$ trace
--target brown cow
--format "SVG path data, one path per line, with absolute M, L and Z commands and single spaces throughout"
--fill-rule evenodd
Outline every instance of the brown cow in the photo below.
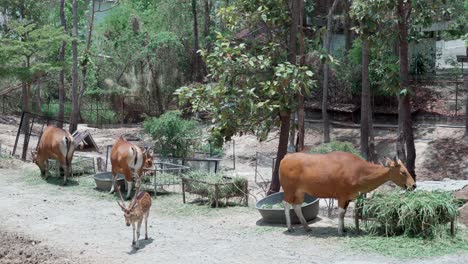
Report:
M 338 235 L 342 235 L 344 228 L 344 216 L 350 201 L 356 198 L 361 193 L 369 192 L 375 189 L 387 181 L 391 181 L 401 187 L 412 189 L 416 188 L 416 184 L 413 178 L 407 170 L 400 160 L 393 160 L 387 159 L 387 167 L 367 162 L 352 154 L 344 152 L 333 152 L 326 154 L 312 154 L 299 153 L 287 154 L 281 162 L 279 170 L 280 176 L 280 182 L 284 191 L 285 213 L 288 229 L 289 232 L 293 231 L 291 224 L 289 212 L 292 204 L 295 212 L 305 229 L 309 231 L 310 229 L 301 211 L 301 205 L 303 202 L 305 193 L 318 198 L 334 198 L 338 199 L 339 213 Z
M 41 176 L 47 179 L 48 175 L 48 159 L 51 158 L 57 160 L 60 164 L 64 171 L 64 186 L 67 182 L 67 178 L 71 170 L 71 164 L 75 148 L 73 138 L 69 132 L 65 130 L 58 128 L 54 126 L 47 126 L 44 130 L 37 148 L 37 152 L 33 151 L 32 154 L 33 162 L 37 164 L 41 172 Z
M 153 154 L 149 150 L 144 152 L 137 146 L 129 142 L 121 136 L 116 140 L 111 150 L 111 156 L 110 156 L 112 168 L 113 182 L 110 193 L 114 193 L 116 175 L 119 173 L 124 175 L 127 183 L 127 194 L 126 199 L 129 199 L 130 197 L 132 186 L 132 175 L 136 173 L 137 178 L 136 179 L 137 185 L 139 185 L 141 175 L 144 168 L 153 169 L 154 167 L 153 158 Z

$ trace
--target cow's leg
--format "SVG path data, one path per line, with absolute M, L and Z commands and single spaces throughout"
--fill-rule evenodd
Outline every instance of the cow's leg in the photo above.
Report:
M 43 163 L 45 163 L 45 167 L 43 171 L 41 169 L 41 173 L 43 176 L 44 180 L 48 180 L 47 179 L 49 175 L 48 170 L 49 166 L 48 159 Z
M 123 173 L 125 177 L 127 185 L 127 194 L 126 199 L 129 200 L 130 198 L 131 193 L 132 189 L 133 182 L 132 179 L 132 171 L 128 168 L 126 169 L 124 169 Z
M 114 193 L 114 190 L 116 182 L 116 174 L 113 170 L 112 175 L 112 184 L 111 189 L 109 193 L 110 194 Z
M 125 182 L 127 183 L 127 191 L 126 200 L 129 200 L 131 195 L 132 187 L 133 189 L 133 183 L 134 182 L 130 181 Z
M 294 204 L 293 207 L 295 212 L 304 228 L 306 232 L 312 231 L 311 230 L 311 228 L 309 227 L 305 218 L 303 215 L 301 207 L 301 204 Z
M 338 207 L 339 205 L 338 211 L 339 215 L 338 220 L 338 235 L 342 236 L 344 231 L 344 217 L 348 206 L 350 201 L 346 199 L 338 199 Z
M 285 201 L 284 202 L 284 206 L 286 221 L 287 227 L 289 232 L 294 232 L 294 228 L 293 230 L 291 223 L 291 219 L 290 214 L 291 204 Z
M 67 178 L 69 175 L 69 166 L 67 165 L 65 160 L 61 160 L 60 162 L 62 167 L 64 171 L 64 177 L 63 184 L 61 185 L 66 185 L 67 183 Z

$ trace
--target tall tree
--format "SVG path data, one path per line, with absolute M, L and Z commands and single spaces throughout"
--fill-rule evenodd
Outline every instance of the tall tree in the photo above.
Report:
M 323 64 L 323 77 L 322 106 L 323 131 L 323 142 L 326 143 L 330 142 L 330 129 L 329 118 L 327 110 L 328 106 L 328 95 L 329 73 L 329 68 L 328 55 L 327 60 Z M 335 10 L 339 0 L 334 0 L 332 5 L 329 10 L 327 17 L 327 31 L 325 41 L 325 52 L 329 55 L 330 54 L 332 30 L 333 14 Z
M 195 0 L 191 1 L 192 5 L 193 27 L 193 52 L 192 57 L 193 55 L 192 64 L 192 80 L 196 82 L 201 82 L 203 79 L 202 69 L 203 65 L 202 64 L 202 60 L 200 54 L 198 53 L 199 49 L 199 43 L 198 24 L 197 5 L 197 1 Z
M 298 66 L 289 61 L 296 57 L 291 55 L 291 51 L 296 50 L 297 40 L 297 23 L 294 24 L 296 34 L 292 36 L 296 42 L 294 46 L 289 42 L 291 34 L 292 21 L 296 21 L 297 11 L 293 20 L 291 12 L 283 1 L 260 0 L 256 5 L 252 5 L 250 0 L 236 1 L 236 6 L 230 6 L 221 9 L 218 13 L 226 23 L 226 32 L 218 34 L 212 51 L 208 53 L 203 52 L 213 83 L 188 87 L 183 87 L 176 92 L 180 95 L 181 102 L 190 102 L 195 111 L 207 110 L 212 113 L 214 127 L 212 133 L 215 142 L 219 144 L 229 140 L 234 135 L 252 131 L 257 135 L 260 140 L 264 140 L 273 127 L 280 126 L 280 132 L 276 162 L 269 193 L 275 192 L 280 189 L 278 170 L 279 164 L 287 151 L 291 112 L 297 109 L 297 96 L 303 87 L 306 92 L 314 87 L 315 83 L 312 78 L 313 72 L 307 67 Z M 286 57 L 283 51 L 286 47 L 288 51 Z M 239 38 L 248 38 L 240 43 Z M 294 5 L 300 1 L 294 0 Z M 240 34 L 237 29 L 243 29 Z
M 305 111 L 304 107 L 305 89 L 301 87 L 301 90 L 298 96 L 297 121 L 297 129 L 298 129 L 297 133 L 296 152 L 300 152 L 304 149 L 305 139 Z M 304 16 L 305 10 L 304 1 L 299 1 L 299 17 L 298 21 L 299 33 L 299 50 L 298 54 L 300 58 L 299 65 L 303 66 L 304 64 L 305 43 L 304 28 L 304 23 L 305 21 Z
M 346 54 L 351 48 L 352 44 L 352 22 L 350 14 L 351 4 L 352 6 L 352 0 L 343 0 L 344 25 L 345 47 Z
M 80 114 L 80 110 L 78 98 L 79 97 L 78 62 L 78 0 L 73 0 L 72 9 L 73 17 L 72 38 L 73 36 L 72 43 L 72 56 L 73 60 L 72 65 L 72 112 L 71 121 L 69 129 L 70 132 L 73 133 L 77 130 Z
M 409 77 L 408 68 L 409 70 L 408 45 L 408 25 L 411 17 L 412 9 L 412 1 L 398 0 L 396 10 L 398 22 L 399 44 L 400 83 L 400 93 L 398 99 L 398 130 L 397 153 L 400 158 L 405 162 L 409 173 L 415 177 L 415 166 L 416 152 L 412 127 L 410 98 Z
M 63 129 L 64 112 L 65 96 L 65 81 L 64 66 L 66 45 L 66 41 L 63 41 L 59 51 L 59 62 L 62 63 L 62 69 L 60 70 L 59 77 L 59 87 L 58 91 L 59 97 L 59 106 L 58 117 L 57 117 L 59 121 L 58 126 Z M 67 33 L 68 32 L 65 14 L 65 10 L 64 8 L 65 4 L 65 0 L 61 0 L 60 3 L 60 16 L 61 26 L 62 26 L 65 33 Z
M 361 133 L 360 137 L 361 155 L 368 161 L 370 157 L 369 152 L 369 138 L 370 122 L 369 118 L 370 116 L 370 92 L 369 69 L 369 52 L 370 50 L 368 37 L 364 35 L 362 38 L 362 79 L 361 102 Z

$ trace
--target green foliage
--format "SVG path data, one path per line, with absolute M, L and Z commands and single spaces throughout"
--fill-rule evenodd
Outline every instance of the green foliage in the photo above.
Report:
M 213 156 L 215 156 L 220 157 L 224 155 L 224 152 L 222 147 L 218 147 L 211 143 L 212 142 L 207 142 L 209 143 L 202 144 L 201 149 L 201 151 L 205 153 L 209 153 Z
M 457 209 L 460 204 L 449 192 L 429 191 L 402 192 L 398 190 L 387 192 L 380 192 L 374 193 L 369 199 L 362 199 L 357 203 L 362 207 L 363 217 L 373 218 L 377 221 L 370 225 L 370 231 L 388 236 L 401 235 L 413 236 L 427 238 L 433 238 L 441 234 L 441 227 L 445 227 L 447 223 L 455 219 L 458 213 Z
M 5 34 L 0 35 L 0 59 L 0 77 L 10 76 L 14 76 L 24 81 L 29 81 L 33 76 L 39 72 L 47 72 L 59 70 L 60 66 L 56 62 L 52 54 L 56 52 L 61 42 L 67 38 L 61 29 L 51 26 L 40 26 L 34 23 L 30 23 L 17 21 L 11 21 Z
M 370 78 L 371 90 L 374 95 L 389 96 L 395 95 L 399 87 L 399 68 L 398 59 L 383 43 L 373 45 L 370 50 L 369 77 Z M 362 66 L 362 42 L 358 39 L 353 42 L 353 45 L 346 56 L 342 55 L 342 63 L 338 66 L 334 67 L 337 72 L 337 78 L 344 86 L 349 88 L 353 95 L 359 95 L 361 92 L 361 86 L 362 74 L 361 70 Z
M 209 73 L 209 79 L 214 82 L 204 85 L 194 85 L 180 88 L 176 92 L 179 96 L 181 102 L 189 102 L 195 111 L 208 111 L 212 113 L 214 127 L 212 133 L 215 145 L 220 145 L 239 132 L 252 131 L 261 139 L 265 139 L 270 129 L 279 125 L 279 116 L 290 112 L 297 107 L 297 95 L 303 88 L 306 94 L 315 87 L 314 72 L 307 67 L 300 67 L 287 62 L 287 54 L 285 50 L 288 29 L 289 15 L 287 7 L 283 1 L 258 1 L 254 2 L 243 0 L 225 8 L 221 8 L 218 15 L 226 24 L 227 32 L 218 32 L 212 51 L 203 50 L 202 54 L 205 60 Z M 242 29 L 250 30 L 252 37 L 246 37 L 241 43 L 235 34 Z M 263 23 L 276 30 L 256 28 Z M 259 37 L 261 30 L 267 30 L 264 37 Z
M 246 178 L 238 177 L 229 178 L 224 175 L 220 173 L 215 173 L 200 171 L 193 171 L 183 176 L 185 178 L 190 180 L 186 181 L 185 188 L 187 192 L 196 194 L 207 197 L 209 198 L 210 204 L 213 204 L 217 196 L 218 199 L 233 197 L 236 196 L 244 196 L 245 192 L 248 182 Z M 214 185 L 216 184 L 219 186 L 217 191 Z
M 41 111 L 43 115 L 47 117 L 54 118 L 58 116 L 59 108 L 59 103 L 55 102 L 51 102 L 53 103 L 43 104 L 41 106 Z M 70 103 L 66 103 L 64 106 L 64 116 L 69 116 L 71 115 L 72 107 Z
M 87 110 L 83 110 L 81 111 L 81 115 L 83 119 L 83 122 L 91 124 L 116 124 L 119 119 L 119 115 L 114 111 L 110 109 L 106 109 L 106 108 L 102 102 L 101 105 L 98 105 L 99 111 L 96 111 L 91 109 Z
M 339 151 L 351 153 L 357 156 L 362 159 L 363 159 L 359 152 L 359 151 L 356 150 L 352 144 L 348 142 L 345 142 L 335 141 L 334 140 L 328 143 L 323 143 L 316 148 L 315 149 L 311 149 L 310 152 L 312 154 L 326 154 L 335 151 Z
M 191 120 L 186 120 L 181 117 L 181 113 L 177 111 L 171 111 L 173 112 L 168 112 L 162 115 L 158 118 L 149 118 L 143 123 L 145 131 L 151 135 L 154 141 L 155 150 L 164 157 L 176 157 L 180 158 L 190 156 L 193 147 L 197 142 L 200 137 L 200 131 L 198 122 Z

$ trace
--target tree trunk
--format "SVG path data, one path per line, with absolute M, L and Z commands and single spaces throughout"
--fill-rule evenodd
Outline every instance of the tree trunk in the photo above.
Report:
M 211 8 L 211 1 L 209 0 L 204 0 L 204 7 L 205 17 L 204 30 L 204 34 L 203 34 L 206 39 L 209 35 L 210 31 L 211 20 L 210 16 Z
M 72 8 L 73 12 L 73 24 L 72 37 L 73 35 L 72 44 L 72 56 L 73 60 L 72 69 L 72 110 L 71 123 L 69 129 L 70 133 L 74 133 L 77 129 L 80 114 L 78 98 L 79 98 L 78 75 L 78 52 L 77 48 L 78 28 L 78 0 L 73 0 L 73 4 Z
M 362 41 L 362 80 L 361 103 L 361 131 L 360 140 L 361 150 L 361 154 L 366 160 L 370 161 L 369 148 L 369 119 L 370 97 L 370 93 L 369 70 L 369 41 L 366 36 L 363 36 Z
M 351 29 L 352 25 L 351 20 L 352 22 L 350 15 L 350 10 L 351 4 L 350 0 L 345 0 L 343 1 L 344 5 L 344 29 L 345 43 L 345 47 L 346 55 L 352 46 L 352 33 Z
M 465 112 L 465 138 L 468 142 L 468 73 L 464 73 L 464 88 L 466 95 Z M 468 55 L 468 47 L 467 49 L 467 57 Z
M 325 61 L 323 67 L 323 73 L 324 77 L 323 86 L 322 111 L 324 139 L 324 143 L 330 142 L 330 130 L 329 119 L 327 111 L 328 103 L 328 88 L 329 70 L 329 66 L 328 61 Z M 334 0 L 327 17 L 327 30 L 325 42 L 325 47 L 327 54 L 330 54 L 331 41 L 332 27 L 333 14 L 339 0 Z
M 287 153 L 288 142 L 290 123 L 291 113 L 287 113 L 280 116 L 281 125 L 280 130 L 280 135 L 278 147 L 277 155 L 271 182 L 269 190 L 267 194 L 277 193 L 280 189 L 279 174 L 279 166 L 281 161 Z
M 154 65 L 148 60 L 148 64 L 151 72 L 152 80 L 152 88 L 153 86 L 152 92 L 154 96 L 152 96 L 156 99 L 158 107 L 158 111 L 159 111 L 158 115 L 162 115 L 164 112 L 163 100 L 162 99 L 160 87 L 157 80 L 158 79 L 157 72 Z
M 303 86 L 299 95 L 298 96 L 297 119 L 297 127 L 298 131 L 297 133 L 296 152 L 300 152 L 304 149 L 305 141 L 305 121 L 304 99 L 305 92 Z M 300 37 L 299 44 L 299 54 L 298 54 L 301 59 L 298 63 L 302 66 L 304 63 L 304 33 L 303 29 L 304 21 L 304 1 L 299 1 L 300 6 L 299 7 L 299 19 L 298 21 Z
M 193 26 L 194 44 L 192 58 L 193 56 L 192 73 L 192 80 L 196 82 L 200 82 L 204 79 L 201 73 L 201 59 L 200 54 L 198 54 L 199 47 L 198 32 L 198 26 L 197 9 L 196 0 L 192 0 L 192 8 L 193 22 Z
M 64 113 L 65 95 L 65 79 L 63 67 L 64 67 L 63 63 L 64 63 L 66 45 L 66 41 L 63 41 L 59 51 L 59 60 L 62 64 L 62 69 L 60 70 L 59 77 L 59 87 L 58 91 L 59 97 L 59 110 L 58 115 L 57 117 L 59 121 L 58 126 L 59 128 L 63 128 Z M 61 25 L 66 33 L 68 31 L 67 28 L 65 15 L 64 8 L 64 4 L 65 0 L 61 0 L 60 3 L 60 15 Z
M 369 122 L 369 161 L 376 163 L 377 163 L 377 157 L 375 149 L 375 139 L 374 135 L 373 118 L 373 106 L 371 103 L 369 106 L 369 112 L 368 110 L 369 116 L 368 118 Z
M 30 81 L 24 81 L 22 85 L 22 108 L 23 112 L 30 112 L 31 108 L 30 100 L 31 90 L 30 92 L 31 85 Z M 23 147 L 21 159 L 26 160 L 28 150 L 29 140 L 29 115 L 25 115 L 23 121 L 23 125 L 22 129 L 24 134 Z M 25 63 L 27 69 L 28 67 L 29 70 L 30 64 L 30 57 L 26 57 L 26 61 Z
M 296 65 L 297 47 L 297 38 L 298 28 L 300 16 L 300 0 L 290 0 L 291 19 L 291 23 L 289 32 L 288 49 L 288 60 L 291 64 Z M 295 145 L 294 139 L 295 135 L 295 114 L 293 114 L 293 122 L 290 126 L 290 147 L 293 149 Z
M 406 158 L 405 163 L 410 174 L 416 179 L 415 170 L 415 164 L 416 154 L 412 127 L 411 112 L 408 67 L 408 25 L 410 2 L 406 2 L 403 0 L 398 0 L 397 13 L 398 13 L 399 45 L 400 78 L 400 91 L 406 90 L 407 91 L 399 94 L 399 123 L 397 148 L 398 154 L 403 154 L 403 157 Z M 406 156 L 403 152 L 406 147 Z

